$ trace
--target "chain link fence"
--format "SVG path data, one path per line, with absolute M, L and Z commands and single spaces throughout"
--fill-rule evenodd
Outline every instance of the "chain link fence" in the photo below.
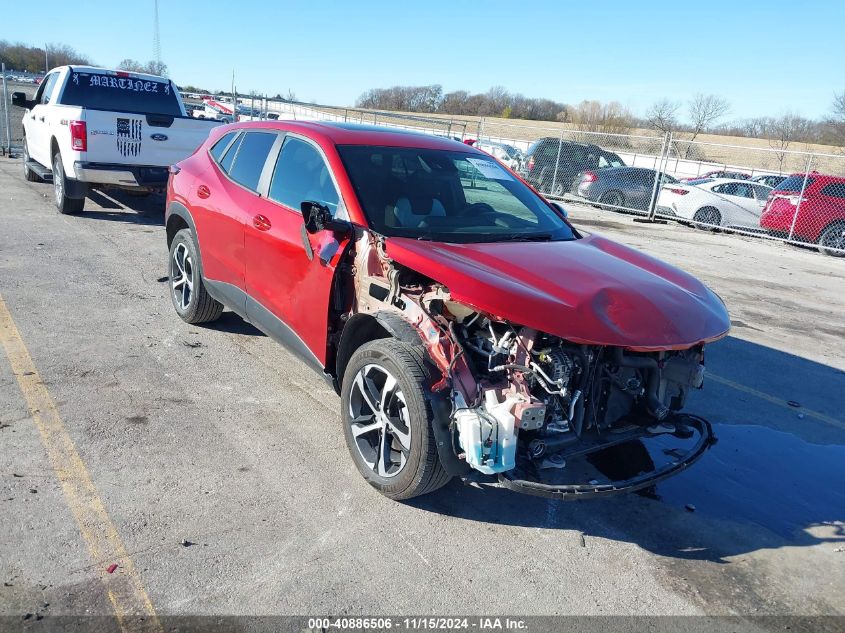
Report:
M 706 230 L 719 230 L 780 240 L 799 245 L 811 246 L 828 255 L 845 256 L 845 155 L 794 150 L 772 147 L 768 148 L 670 139 L 665 160 L 667 171 L 680 179 L 677 183 L 664 185 L 658 197 L 654 216 L 678 220 Z
M 474 120 L 417 115 L 298 103 L 268 101 L 267 110 L 285 118 L 338 121 L 389 126 L 454 138 L 471 144 L 495 156 L 547 197 L 575 201 L 649 220 L 671 220 L 706 230 L 716 230 L 811 246 L 826 254 L 845 256 L 845 154 L 810 152 L 779 146 L 732 145 L 690 140 L 667 133 L 662 135 L 632 134 L 576 130 L 564 125 L 534 125 L 480 117 Z
M 659 136 L 606 133 L 498 122 L 480 125 L 476 146 L 498 157 L 545 196 L 586 203 L 597 207 L 654 220 L 672 220 L 705 230 L 717 230 L 814 247 L 826 255 L 845 256 L 845 154 L 812 152 L 777 146 L 732 145 L 675 138 L 671 133 Z
M 706 230 L 719 230 L 814 247 L 824 254 L 845 256 L 845 153 L 803 151 L 770 141 L 768 148 L 752 140 L 746 145 L 689 140 L 671 133 L 661 135 L 579 130 L 564 124 L 536 125 L 499 119 L 429 116 L 302 103 L 251 96 L 237 101 L 250 107 L 250 118 L 336 121 L 395 127 L 446 137 L 472 144 L 496 157 L 549 198 L 574 200 L 608 210 L 638 216 L 648 220 L 672 220 Z M 10 103 L 12 91 L 25 91 L 31 97 L 36 87 L 8 83 L 4 71 L 0 115 L 0 152 L 15 154 L 21 152 L 23 111 Z
M 23 109 L 11 104 L 12 92 L 25 92 L 31 98 L 38 86 L 28 84 L 22 85 L 11 79 L 4 64 L 0 68 L 0 120 L 0 155 L 17 155 L 22 150 L 23 135 L 22 120 L 24 113 Z

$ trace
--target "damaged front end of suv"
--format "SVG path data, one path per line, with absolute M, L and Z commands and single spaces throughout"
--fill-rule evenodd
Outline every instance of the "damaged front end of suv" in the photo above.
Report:
M 364 230 L 350 245 L 344 295 L 355 299 L 339 317 L 338 376 L 343 376 L 355 338 L 350 331 L 363 331 L 363 322 L 377 322 L 384 334 L 423 348 L 430 371 L 427 393 L 439 461 L 447 475 L 494 482 L 519 492 L 565 499 L 596 497 L 645 488 L 691 465 L 715 441 L 709 424 L 700 417 L 682 413 L 689 391 L 703 387 L 705 344 L 725 336 L 730 325 L 722 300 L 694 278 L 649 256 L 595 235 L 564 242 L 500 243 L 449 244 L 382 236 Z M 350 420 L 368 407 L 350 400 Z

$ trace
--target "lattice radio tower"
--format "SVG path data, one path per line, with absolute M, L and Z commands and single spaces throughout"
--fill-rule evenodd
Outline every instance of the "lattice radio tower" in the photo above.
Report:
M 162 60 L 161 57 L 160 31 L 159 26 L 159 19 L 158 0 L 154 0 L 154 40 L 153 44 L 154 50 L 154 59 L 159 69 L 161 69 Z

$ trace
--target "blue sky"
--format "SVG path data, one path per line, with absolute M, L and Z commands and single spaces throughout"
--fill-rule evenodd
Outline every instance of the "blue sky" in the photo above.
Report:
M 835 92 L 845 90 L 841 25 L 845 22 L 845 1 L 833 0 L 800 3 L 705 0 L 665 2 L 607 0 L 603 2 L 460 0 L 327 2 L 322 0 L 261 2 L 254 0 L 159 0 L 162 55 L 174 80 L 211 89 L 229 87 L 234 68 L 238 92 L 295 93 L 299 99 L 350 106 L 359 94 L 372 87 L 440 83 L 445 90 L 483 91 L 500 84 L 510 91 L 572 103 L 586 99 L 617 100 L 639 114 L 660 97 L 685 101 L 697 92 L 718 94 L 731 102 L 730 119 L 795 112 L 812 118 L 826 115 Z M 125 57 L 148 61 L 153 51 L 153 0 L 88 0 L 84 3 L 50 0 L 38 3 L 39 20 L 32 19 L 33 3 L 7 0 L 0 38 L 41 46 L 46 42 L 65 43 L 90 56 L 98 65 L 113 66 Z

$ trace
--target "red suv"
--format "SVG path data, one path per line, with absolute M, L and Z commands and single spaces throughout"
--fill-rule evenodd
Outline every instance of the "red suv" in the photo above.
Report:
M 785 237 L 792 235 L 794 240 L 818 244 L 821 253 L 836 256 L 845 256 L 845 178 L 825 175 L 815 172 L 808 174 L 800 173 L 792 174 L 772 190 L 760 218 L 760 226 L 776 236 Z
M 519 491 L 564 498 L 593 497 L 646 487 L 696 461 L 713 440 L 709 423 L 681 412 L 688 391 L 703 384 L 703 345 L 727 335 L 728 313 L 719 298 L 695 278 L 649 256 L 596 235 L 584 236 L 569 224 L 563 208 L 550 204 L 489 155 L 457 141 L 381 128 L 310 122 L 264 121 L 219 127 L 193 156 L 170 168 L 166 223 L 172 303 L 181 318 L 190 323 L 214 321 L 227 307 L 290 349 L 333 385 L 340 395 L 344 435 L 355 465 L 370 484 L 392 499 L 405 499 L 437 489 L 453 476 L 491 478 Z M 607 473 L 588 458 L 611 447 L 616 461 Z M 678 450 L 645 452 L 643 444 L 657 441 Z M 637 462 L 628 474 L 622 463 Z

